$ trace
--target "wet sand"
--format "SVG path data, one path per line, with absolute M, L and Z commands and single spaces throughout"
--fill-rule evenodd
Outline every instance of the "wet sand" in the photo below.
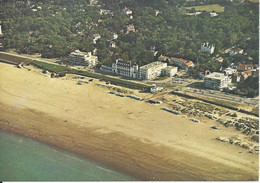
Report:
M 217 122 L 205 120 L 198 124 L 159 109 L 164 105 L 157 106 L 134 100 L 126 97 L 122 98 L 108 93 L 109 90 L 96 86 L 97 81 L 88 84 L 78 85 L 76 81 L 69 78 L 50 78 L 33 70 L 19 69 L 11 65 L 0 63 L 0 95 L 1 99 L 0 106 L 1 111 L 0 118 L 0 128 L 27 136 L 80 154 L 135 177 L 139 180 L 258 180 L 258 155 L 249 153 L 241 147 L 223 143 L 215 140 L 218 136 L 233 136 L 242 133 L 232 129 L 223 127 L 219 130 L 212 130 L 209 128 Z M 142 97 L 143 94 L 135 94 Z

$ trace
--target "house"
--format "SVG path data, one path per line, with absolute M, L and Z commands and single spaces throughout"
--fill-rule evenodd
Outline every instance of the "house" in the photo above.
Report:
M 254 65 L 252 64 L 239 64 L 238 69 L 238 70 L 243 71 L 250 70 L 254 69 Z
M 92 35 L 93 41 L 93 43 L 96 44 L 96 41 L 101 38 L 100 34 L 94 34 Z
M 160 73 L 164 76 L 172 77 L 172 76 L 176 75 L 178 71 L 178 67 L 168 66 L 166 68 L 162 69 L 162 73 Z
M 188 68 L 193 67 L 195 66 L 193 62 L 189 60 L 187 60 L 180 58 L 171 57 L 170 60 L 171 61 L 175 64 L 182 68 L 183 69 L 187 70 Z
M 155 10 L 155 16 L 158 16 L 160 12 L 159 10 Z
M 200 15 L 202 12 L 197 12 L 193 13 L 185 13 L 185 15 L 194 16 Z
M 215 46 L 213 44 L 209 44 L 207 41 L 206 43 L 202 43 L 201 46 L 201 52 L 206 52 L 210 54 L 212 54 L 214 52 Z
M 122 11 L 124 14 L 128 15 L 132 15 L 132 10 L 128 9 L 130 8 L 125 7 Z
M 230 76 L 228 75 L 232 75 L 237 72 L 237 69 L 233 69 L 228 67 L 229 68 L 226 68 L 223 72 L 224 74 Z
M 214 12 L 210 12 L 210 16 L 213 17 L 219 16 L 218 15 L 218 14 Z
M 237 48 L 233 47 L 235 48 L 230 49 L 229 55 L 232 56 L 233 56 L 237 54 L 242 54 L 243 53 L 243 49 Z
M 90 53 L 92 52 L 85 53 L 87 52 L 82 52 L 78 50 L 75 50 L 75 51 L 69 54 L 69 58 L 68 62 L 72 65 L 87 66 L 94 66 L 98 63 L 98 59 L 97 56 L 94 56 Z
M 129 25 L 127 25 L 127 27 L 126 34 L 127 34 L 132 31 L 133 32 L 135 32 L 135 28 L 133 24 Z
M 110 33 L 112 34 L 112 39 L 116 40 L 118 38 L 118 34 L 114 33 Z
M 116 47 L 116 43 L 114 41 L 110 41 L 109 44 L 110 49 L 111 48 L 115 48 Z
M 169 57 L 161 55 L 158 59 L 158 61 L 167 61 L 165 60 L 169 59 Z
M 206 76 L 205 75 L 204 82 L 204 86 L 207 88 L 221 90 L 224 88 L 227 88 L 229 83 L 231 83 L 231 79 L 229 77 L 224 75 L 223 73 L 214 72 L 210 74 Z
M 97 6 L 98 4 L 98 0 L 90 0 L 90 5 L 93 6 Z
M 143 80 L 147 80 L 156 79 L 154 78 L 158 77 L 162 74 L 162 70 L 166 68 L 167 67 L 167 63 L 165 63 L 157 61 L 158 62 L 153 62 L 146 65 L 140 67 L 140 79 Z
M 112 15 L 113 17 L 113 12 L 112 12 L 109 10 L 104 9 L 100 9 L 99 12 L 100 15 Z
M 253 76 L 253 71 L 247 70 L 249 71 L 245 71 L 241 72 L 242 79 L 244 80 L 248 78 L 249 77 Z
M 221 63 L 221 61 L 222 63 L 224 59 L 222 58 L 224 57 L 219 57 L 214 60 L 217 61 Z

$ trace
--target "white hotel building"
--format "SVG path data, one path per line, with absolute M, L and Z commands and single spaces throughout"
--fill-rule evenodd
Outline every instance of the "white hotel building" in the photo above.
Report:
M 220 73 L 214 72 L 210 74 L 206 76 L 205 76 L 204 80 L 204 84 L 206 88 L 221 90 L 224 88 L 227 88 L 229 83 L 231 83 L 231 79 L 227 76 L 226 76 L 222 73 Z
M 75 51 L 69 54 L 69 61 L 71 65 L 89 66 L 91 66 L 89 67 L 96 65 L 98 62 L 98 57 L 96 56 L 94 56 L 90 53 L 92 52 L 85 53 L 87 52 L 82 52 L 78 50 L 75 50 Z
M 148 80 L 155 79 L 155 78 L 160 76 L 162 72 L 162 70 L 166 68 L 167 67 L 167 63 L 163 63 L 158 61 L 156 62 L 154 62 L 140 67 L 140 79 L 143 80 Z

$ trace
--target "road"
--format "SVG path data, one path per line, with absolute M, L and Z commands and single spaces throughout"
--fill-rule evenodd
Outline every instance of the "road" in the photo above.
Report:
M 177 90 L 185 92 L 188 94 L 197 96 L 201 96 L 218 99 L 227 101 L 228 102 L 232 102 L 241 103 L 249 105 L 258 106 L 259 104 L 259 99 L 258 97 L 254 98 L 244 98 L 237 95 L 235 95 L 219 91 L 206 89 L 199 89 L 194 87 L 194 86 L 199 84 L 203 85 L 202 80 L 190 79 L 186 79 L 175 77 L 171 79 L 173 80 L 165 80 L 160 83 L 157 82 L 157 85 L 165 88 L 174 90 L 179 89 Z

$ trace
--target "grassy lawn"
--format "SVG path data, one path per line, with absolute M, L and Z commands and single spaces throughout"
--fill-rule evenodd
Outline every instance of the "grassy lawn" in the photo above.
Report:
M 224 12 L 224 6 L 222 6 L 218 4 L 212 4 L 210 5 L 196 6 L 186 7 L 186 9 L 190 9 L 194 8 L 198 11 L 205 11 L 203 10 L 210 12 L 212 12 L 214 10 L 216 12 Z
M 159 77 L 153 80 L 158 81 L 159 81 L 167 79 L 169 77 Z
M 111 77 L 104 75 L 93 73 L 86 71 L 84 71 L 73 69 L 68 68 L 64 66 L 54 65 L 54 64 L 38 61 L 32 61 L 31 64 L 42 69 L 57 73 L 61 73 L 61 72 L 69 74 L 75 74 L 88 77 L 99 79 L 110 83 L 113 84 L 129 88 L 134 89 L 145 90 L 149 90 L 150 86 L 145 84 L 133 82 L 134 81 L 129 81 L 121 79 Z

